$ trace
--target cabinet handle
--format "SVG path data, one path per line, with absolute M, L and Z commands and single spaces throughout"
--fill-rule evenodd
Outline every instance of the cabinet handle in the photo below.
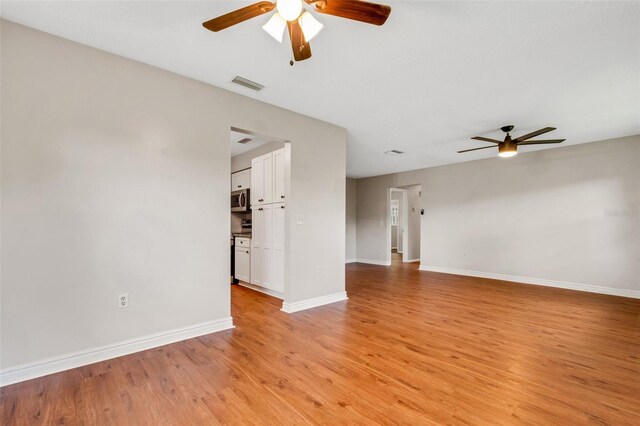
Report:
M 285 196 L 283 195 L 281 195 L 281 199 L 285 199 Z
M 261 202 L 265 201 L 262 199 L 257 200 L 260 202 Z
M 284 209 L 286 207 L 284 206 L 280 206 L 281 209 Z
M 248 254 L 251 252 L 247 251 L 245 252 Z
M 241 185 L 237 185 L 238 189 L 239 188 L 243 187 Z

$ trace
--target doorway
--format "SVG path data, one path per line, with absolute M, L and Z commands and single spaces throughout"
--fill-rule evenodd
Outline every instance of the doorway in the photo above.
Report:
M 288 234 L 286 223 L 286 206 L 289 201 L 290 158 L 291 148 L 289 141 L 237 128 L 230 128 L 231 172 L 230 180 L 231 198 L 230 228 L 231 256 L 230 262 L 231 276 L 231 283 L 284 300 L 285 296 L 285 257 Z
M 388 214 L 387 251 L 388 263 L 401 262 L 407 263 L 412 262 L 420 261 L 421 218 L 421 185 L 407 185 L 409 186 L 396 187 L 390 188 L 388 194 Z

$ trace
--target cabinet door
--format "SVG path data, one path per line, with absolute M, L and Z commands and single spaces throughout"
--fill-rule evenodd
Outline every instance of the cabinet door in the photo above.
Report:
M 272 204 L 273 208 L 273 227 L 272 238 L 273 242 L 272 247 L 272 263 L 271 267 L 272 279 L 272 289 L 280 292 L 284 292 L 284 266 L 285 218 L 285 204 L 283 203 Z
M 276 203 L 284 202 L 285 198 L 285 152 L 284 148 L 273 152 L 273 198 L 271 202 Z
M 263 218 L 261 221 L 264 227 L 262 234 L 261 255 L 262 256 L 261 263 L 261 272 L 262 274 L 261 279 L 262 283 L 261 285 L 267 288 L 273 288 L 273 264 L 272 266 L 273 258 L 273 213 L 274 211 L 272 204 L 260 206 Z
M 251 260 L 250 249 L 242 247 L 243 248 L 237 247 L 235 253 L 235 277 L 240 280 L 246 282 L 251 282 L 250 274 L 251 266 Z
M 250 194 L 251 202 L 251 206 L 262 204 L 257 200 L 264 199 L 264 181 L 263 177 L 264 173 L 264 164 L 260 157 L 259 157 L 252 160 L 251 177 L 251 189 Z
M 241 189 L 242 189 L 241 178 L 240 173 L 242 172 L 236 172 L 238 173 L 233 173 L 231 176 L 231 192 Z
M 256 206 L 252 211 L 252 221 L 251 258 L 251 284 L 262 285 L 263 267 L 263 258 L 262 245 L 264 230 L 264 216 L 262 207 Z
M 251 194 L 252 205 L 260 205 L 272 203 L 273 195 L 273 155 L 271 153 L 252 159 L 251 178 Z
M 241 175 L 240 178 L 240 184 L 242 187 L 242 189 L 247 189 L 251 187 L 251 169 L 250 169 L 240 172 Z
M 263 183 L 262 203 L 269 204 L 273 202 L 273 156 L 271 152 L 261 158 L 263 171 L 262 177 Z

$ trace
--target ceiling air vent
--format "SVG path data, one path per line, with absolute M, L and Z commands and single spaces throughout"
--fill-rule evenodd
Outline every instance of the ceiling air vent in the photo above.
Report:
M 254 140 L 251 138 L 246 137 L 237 141 L 237 143 L 242 144 L 246 144 Z
M 265 86 L 256 82 L 250 80 L 239 76 L 236 76 L 231 82 L 250 89 L 256 91 L 261 91 Z
M 402 151 L 397 150 L 393 149 L 395 150 L 386 151 L 385 154 L 390 155 L 399 155 L 405 153 Z

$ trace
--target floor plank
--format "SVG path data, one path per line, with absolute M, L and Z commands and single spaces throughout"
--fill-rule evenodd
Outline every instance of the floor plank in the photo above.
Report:
M 25 382 L 0 388 L 0 423 L 4 425 L 69 424 L 139 425 L 268 424 L 464 424 L 485 425 L 508 424 L 593 424 L 640 425 L 640 300 L 419 271 L 416 264 L 402 264 L 395 253 L 392 267 L 347 264 L 347 301 L 289 315 L 280 312 L 281 301 L 239 286 L 232 288 L 232 313 L 236 328 Z

